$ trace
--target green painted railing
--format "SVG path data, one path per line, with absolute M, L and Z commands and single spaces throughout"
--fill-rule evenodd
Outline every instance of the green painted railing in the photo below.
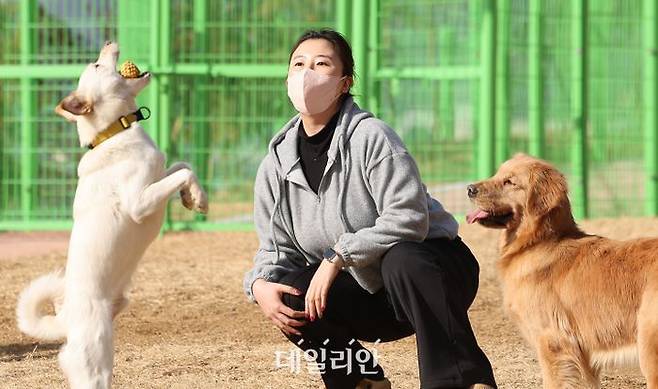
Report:
M 352 43 L 357 75 L 354 91 L 357 102 L 384 119 L 399 133 L 415 157 L 428 188 L 451 211 L 463 215 L 470 207 L 464 192 L 465 184 L 492 174 L 498 165 L 517 151 L 529 152 L 554 162 L 569 178 L 574 211 L 578 218 L 627 215 L 655 215 L 658 211 L 658 70 L 655 1 L 575 0 L 311 0 L 302 7 L 295 0 L 257 0 L 235 1 L 185 0 L 68 0 L 43 3 L 35 0 L 6 0 L 0 3 L 0 230 L 69 229 L 79 150 L 74 128 L 51 112 L 56 103 L 75 87 L 77 77 L 87 62 L 93 61 L 104 39 L 118 39 L 123 59 L 131 59 L 155 76 L 140 101 L 154 112 L 144 126 L 170 159 L 191 162 L 211 197 L 211 212 L 207 217 L 192 215 L 174 200 L 169 208 L 165 229 L 250 229 L 253 178 L 271 136 L 293 114 L 284 86 L 290 45 L 307 28 L 333 27 L 344 33 Z

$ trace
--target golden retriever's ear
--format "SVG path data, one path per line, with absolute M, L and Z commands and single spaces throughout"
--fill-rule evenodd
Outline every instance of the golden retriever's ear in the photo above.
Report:
M 77 116 L 85 115 L 92 112 L 93 106 L 91 102 L 82 99 L 74 93 L 71 93 L 60 102 L 55 109 L 55 112 L 69 121 L 74 122 L 77 120 Z
M 568 192 L 566 180 L 564 176 L 558 171 L 550 166 L 542 164 L 536 164 L 530 168 L 529 181 L 529 192 L 527 200 L 526 211 L 530 214 L 536 216 L 541 216 L 558 207 L 568 200 L 567 192 Z

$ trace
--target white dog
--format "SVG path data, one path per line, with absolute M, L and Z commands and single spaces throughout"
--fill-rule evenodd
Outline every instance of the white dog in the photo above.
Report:
M 20 295 L 17 309 L 18 325 L 23 333 L 45 340 L 67 339 L 59 355 L 60 365 L 72 388 L 107 388 L 111 386 L 113 359 L 113 318 L 127 303 L 125 293 L 138 262 L 149 245 L 157 236 L 163 222 L 167 200 L 179 191 L 185 207 L 204 213 L 208 211 L 207 197 L 188 164 L 176 163 L 165 171 L 165 157 L 137 122 L 142 118 L 136 107 L 135 97 L 150 82 L 149 72 L 133 79 L 124 78 L 116 70 L 119 51 L 116 43 L 108 42 L 101 50 L 98 61 L 87 66 L 80 78 L 77 90 L 62 100 L 56 109 L 57 113 L 76 123 L 81 145 L 92 149 L 85 153 L 78 166 L 79 179 L 73 207 L 74 220 L 65 272 L 56 272 L 36 279 Z M 57 315 L 47 315 L 42 312 L 43 306 L 54 302 Z

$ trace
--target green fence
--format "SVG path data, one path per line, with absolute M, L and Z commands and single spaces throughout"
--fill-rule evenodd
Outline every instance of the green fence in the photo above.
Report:
M 153 72 L 155 77 L 140 99 L 155 115 L 143 125 L 170 159 L 190 161 L 210 194 L 211 212 L 207 217 L 195 216 L 173 201 L 168 212 L 166 229 L 250 229 L 253 179 L 270 137 L 293 113 L 284 86 L 289 48 L 305 29 L 329 26 L 346 34 L 353 46 L 357 76 L 355 92 L 359 103 L 391 124 L 402 137 L 417 160 L 429 191 L 457 215 L 470 209 L 465 194 L 465 184 L 492 173 L 500 162 L 519 150 L 554 161 L 570 179 L 574 209 L 579 217 L 653 215 L 658 212 L 657 110 L 656 0 L 357 0 L 351 1 L 239 0 L 68 0 L 64 1 L 0 0 L 0 229 L 68 229 L 80 155 L 75 128 L 53 114 L 54 105 L 73 88 L 84 65 L 94 60 L 105 39 L 119 40 L 122 59 L 133 59 L 141 69 Z

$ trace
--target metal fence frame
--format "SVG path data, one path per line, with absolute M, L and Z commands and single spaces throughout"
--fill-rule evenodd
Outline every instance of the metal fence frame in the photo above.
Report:
M 381 28 L 379 14 L 383 0 L 336 0 L 335 5 L 335 27 L 349 37 L 353 47 L 356 67 L 360 74 L 356 89 L 357 99 L 376 114 L 380 111 L 380 84 L 386 80 L 404 80 L 437 81 L 470 80 L 477 84 L 473 104 L 477 114 L 477 132 L 474 144 L 475 162 L 470 179 L 484 178 L 493 173 L 496 166 L 508 157 L 511 151 L 510 144 L 509 30 L 510 0 L 475 0 L 468 3 L 478 28 L 478 59 L 469 65 L 453 65 L 390 67 L 382 66 L 380 43 Z M 171 154 L 172 148 L 169 123 L 172 117 L 172 82 L 178 76 L 245 78 L 281 78 L 288 66 L 284 63 L 224 63 L 196 62 L 176 63 L 172 51 L 172 10 L 170 1 L 150 0 L 141 2 L 118 0 L 118 38 L 124 51 L 144 60 L 143 68 L 156 74 L 144 99 L 154 113 L 148 126 L 150 133 L 165 153 Z M 83 66 L 79 64 L 35 64 L 30 61 L 35 43 L 33 28 L 37 3 L 33 0 L 20 0 L 20 62 L 15 64 L 0 64 L 0 80 L 20 80 L 21 132 L 21 163 L 20 172 L 21 220 L 0 220 L 0 230 L 67 229 L 71 224 L 70 220 L 35 219 L 32 215 L 33 190 L 35 170 L 33 159 L 35 126 L 34 119 L 36 102 L 33 86 L 36 80 L 55 79 L 69 80 L 77 78 Z M 571 52 L 570 99 L 573 136 L 570 141 L 570 184 L 574 209 L 577 219 L 590 216 L 588 202 L 588 78 L 589 49 L 588 40 L 588 0 L 571 0 Z M 644 211 L 646 215 L 658 215 L 658 74 L 656 12 L 656 0 L 642 0 L 643 115 L 645 184 Z M 544 94 L 543 89 L 541 0 L 528 0 L 528 153 L 545 158 L 545 125 L 542 110 Z M 193 229 L 198 230 L 232 230 L 253 228 L 249 222 L 214 223 L 200 216 L 191 220 L 179 221 L 168 217 L 165 228 L 169 230 Z M 203 11 L 211 0 L 194 0 L 194 32 L 203 36 L 207 20 Z M 145 18 L 149 20 L 149 34 L 140 36 L 131 28 Z M 447 88 L 442 103 L 451 97 Z M 203 90 L 198 92 L 203 101 Z

